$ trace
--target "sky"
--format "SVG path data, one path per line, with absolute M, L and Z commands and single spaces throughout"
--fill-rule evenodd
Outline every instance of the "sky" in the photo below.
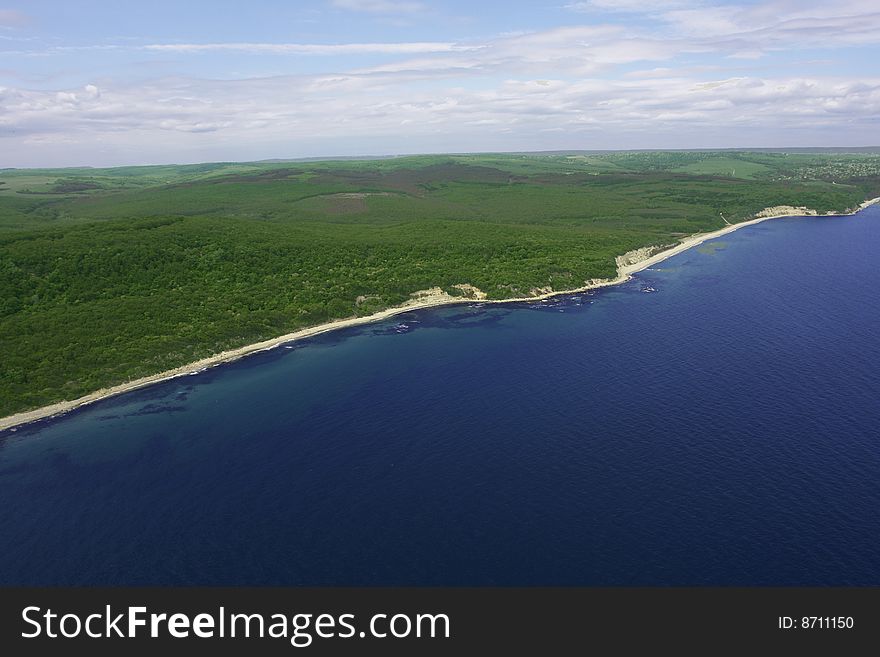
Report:
M 656 148 L 723 148 L 880 145 L 880 2 L 876 0 L 585 0 L 581 1 L 409 0 L 188 0 L 0 1 L 0 167 L 100 166 L 418 153 Z

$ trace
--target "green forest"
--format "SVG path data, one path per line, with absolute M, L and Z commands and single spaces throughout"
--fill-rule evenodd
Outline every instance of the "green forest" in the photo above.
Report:
M 744 221 L 765 207 L 785 204 L 841 213 L 880 193 L 880 155 L 869 153 L 699 151 L 412 156 L 361 160 L 267 162 L 144 167 L 0 170 L 0 416 L 87 394 L 99 388 L 163 371 L 219 352 L 338 318 L 369 314 L 405 302 L 414 291 L 437 286 L 454 293 L 456 284 L 470 283 L 494 298 L 527 297 L 534 288 L 572 289 L 590 279 L 615 276 L 615 256 L 638 247 L 671 244 L 689 234 L 718 229 L 728 222 Z

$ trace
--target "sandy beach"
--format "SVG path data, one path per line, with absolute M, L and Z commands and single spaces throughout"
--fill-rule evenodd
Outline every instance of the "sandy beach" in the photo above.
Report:
M 471 297 L 454 297 L 437 288 L 414 293 L 412 299 L 406 303 L 368 316 L 337 320 L 231 350 L 170 370 L 100 390 L 71 401 L 64 401 L 29 411 L 19 413 L 0 419 L 0 431 L 65 413 L 94 402 L 163 381 L 197 372 L 206 368 L 233 361 L 251 354 L 275 348 L 281 345 L 338 329 L 372 323 L 415 310 L 445 305 L 468 303 L 510 303 L 540 300 L 624 283 L 634 274 L 706 241 L 722 236 L 744 227 L 773 219 L 794 216 L 847 216 L 835 213 L 820 215 L 814 210 L 802 207 L 777 206 L 761 211 L 752 219 L 736 224 L 730 224 L 716 231 L 694 234 L 665 249 L 642 248 L 617 257 L 617 276 L 612 279 L 596 279 L 576 289 L 547 292 L 533 296 L 488 301 L 482 292 L 467 285 L 460 286 Z M 880 201 L 879 197 L 863 202 L 852 214 Z

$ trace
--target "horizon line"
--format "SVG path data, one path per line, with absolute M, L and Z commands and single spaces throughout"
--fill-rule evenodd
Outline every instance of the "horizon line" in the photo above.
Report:
M 875 151 L 880 155 L 880 145 L 868 146 L 799 146 L 777 147 L 713 147 L 691 148 L 636 148 L 614 149 L 554 149 L 540 150 L 424 152 L 406 153 L 310 156 L 288 158 L 280 157 L 264 158 L 257 160 L 226 160 L 122 164 L 110 166 L 87 165 L 12 167 L 0 167 L 0 171 L 57 170 L 82 169 L 113 169 L 137 167 L 194 166 L 217 164 L 255 164 L 286 163 L 348 160 L 352 161 L 437 156 L 516 155 L 556 155 L 583 153 L 615 153 L 676 152 L 680 153 L 693 152 L 767 152 L 772 153 L 805 152 L 869 153 Z

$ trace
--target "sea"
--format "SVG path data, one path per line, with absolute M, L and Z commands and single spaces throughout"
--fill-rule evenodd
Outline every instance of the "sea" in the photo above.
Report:
M 90 405 L 69 414 L 0 433 L 0 585 L 472 585 L 649 586 L 880 585 L 880 205 L 852 216 L 777 219 L 741 229 L 666 260 L 617 286 L 530 304 L 466 304 L 410 312 L 382 322 L 328 333 Z

